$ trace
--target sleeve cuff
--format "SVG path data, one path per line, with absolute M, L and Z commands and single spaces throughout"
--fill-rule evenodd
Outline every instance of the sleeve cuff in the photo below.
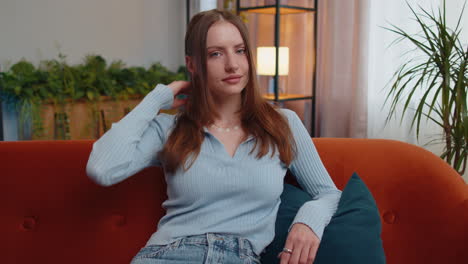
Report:
M 328 223 L 326 220 L 321 218 L 314 214 L 311 215 L 304 211 L 309 211 L 303 206 L 298 212 L 295 218 L 288 229 L 288 232 L 290 232 L 292 227 L 295 225 L 293 224 L 301 223 L 307 225 L 315 234 L 319 239 L 320 240 L 322 240 L 322 238 L 325 227 Z
M 162 84 L 158 84 L 152 91 L 145 96 L 142 101 L 137 107 L 141 108 L 142 109 L 149 109 L 154 112 L 155 109 L 167 109 L 171 107 L 173 103 L 174 99 L 174 96 L 172 90 L 166 85 Z
M 289 225 L 288 232 L 289 232 L 294 224 L 301 223 L 307 225 L 317 236 L 321 241 L 322 239 L 325 227 L 328 225 L 337 209 L 339 201 L 341 197 L 341 191 L 337 190 L 337 192 L 328 193 L 323 195 L 319 195 L 320 197 L 305 203 L 299 210 L 290 226 Z
M 156 117 L 160 109 L 167 109 L 171 107 L 174 100 L 174 96 L 172 90 L 167 86 L 162 84 L 158 84 L 153 90 L 146 95 L 138 105 L 119 122 L 127 122 L 126 119 L 136 120 L 143 119 L 148 121 Z M 139 118 L 134 117 L 138 116 Z

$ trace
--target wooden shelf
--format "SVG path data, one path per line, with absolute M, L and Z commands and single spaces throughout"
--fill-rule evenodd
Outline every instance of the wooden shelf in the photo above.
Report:
M 311 1 L 298 1 L 298 5 L 293 4 L 289 5 L 281 4 L 281 0 L 264 2 L 263 5 L 252 5 L 242 6 L 240 0 L 236 1 L 236 11 L 237 15 L 243 14 L 247 14 L 255 16 L 272 15 L 274 22 L 272 29 L 274 34 L 274 45 L 276 48 L 280 47 L 280 39 L 282 15 L 292 15 L 296 14 L 300 16 L 307 16 L 307 19 L 313 19 L 313 44 L 311 48 L 314 55 L 312 59 L 313 66 L 311 75 L 316 76 L 316 59 L 317 49 L 316 45 L 317 39 L 317 13 L 318 11 L 317 0 Z M 312 85 L 311 94 L 280 93 L 277 81 L 278 75 L 277 73 L 275 84 L 272 91 L 270 83 L 267 90 L 261 90 L 269 93 L 262 93 L 263 98 L 268 101 L 280 105 L 284 105 L 284 102 L 293 101 L 310 101 L 311 115 L 311 135 L 315 136 L 315 118 L 316 82 L 315 78 L 312 78 Z M 300 91 L 305 93 L 309 93 L 309 91 Z M 305 29 L 309 25 L 304 25 Z
M 298 94 L 279 94 L 278 97 L 278 101 L 301 100 L 304 99 L 311 99 L 313 98 L 312 95 Z M 263 98 L 264 98 L 267 100 L 275 101 L 275 95 L 273 94 L 263 94 Z
M 272 7 L 271 8 L 267 8 L 252 10 L 247 10 L 247 12 L 251 13 L 270 14 L 275 14 L 276 12 L 276 8 Z M 292 14 L 305 13 L 308 11 L 295 9 L 289 8 L 280 8 L 280 14 Z

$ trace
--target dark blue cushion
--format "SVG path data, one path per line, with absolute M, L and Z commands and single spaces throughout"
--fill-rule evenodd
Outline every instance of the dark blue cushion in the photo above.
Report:
M 325 229 L 317 254 L 314 264 L 326 264 L 343 263 L 352 264 L 356 263 L 363 264 L 380 264 L 386 262 L 381 237 L 381 222 L 377 206 L 371 193 L 365 184 L 355 172 L 344 188 L 337 210 L 330 222 Z M 294 186 L 286 183 L 281 198 L 281 204 L 279 209 L 275 227 L 275 238 L 262 255 L 262 263 L 266 263 L 270 264 L 279 263 L 277 256 L 284 246 L 288 233 L 288 229 L 300 207 L 306 202 L 312 199 L 309 194 Z

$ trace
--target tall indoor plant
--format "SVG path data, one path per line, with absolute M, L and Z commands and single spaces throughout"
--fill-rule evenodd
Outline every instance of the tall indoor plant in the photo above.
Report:
M 423 54 L 401 65 L 396 71 L 393 77 L 390 90 L 387 95 L 385 103 L 391 104 L 387 121 L 396 114 L 397 105 L 403 104 L 402 120 L 408 109 L 416 91 L 422 88 L 423 94 L 417 105 L 412 121 L 412 128 L 416 123 L 416 134 L 419 138 L 421 120 L 423 116 L 440 126 L 443 132 L 442 137 L 431 142 L 443 140 L 444 146 L 444 152 L 440 155 L 462 176 L 466 170 L 467 160 L 468 124 L 467 106 L 468 60 L 468 48 L 463 46 L 459 37 L 461 30 L 460 25 L 463 15 L 466 2 L 461 12 L 454 30 L 448 28 L 446 20 L 446 6 L 444 1 L 442 7 L 436 12 L 429 12 L 420 7 L 422 13 L 418 13 L 408 4 L 420 29 L 419 34 L 411 34 L 394 25 L 387 29 L 399 35 L 398 41 L 408 41 L 413 44 L 414 50 Z

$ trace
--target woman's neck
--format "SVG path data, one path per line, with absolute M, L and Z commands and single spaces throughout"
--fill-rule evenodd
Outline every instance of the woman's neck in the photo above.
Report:
M 228 125 L 239 125 L 241 120 L 240 114 L 237 112 L 240 110 L 241 102 L 241 95 L 237 96 L 228 97 L 223 99 L 215 97 L 215 106 L 217 110 L 219 117 L 214 120 L 215 124 Z

